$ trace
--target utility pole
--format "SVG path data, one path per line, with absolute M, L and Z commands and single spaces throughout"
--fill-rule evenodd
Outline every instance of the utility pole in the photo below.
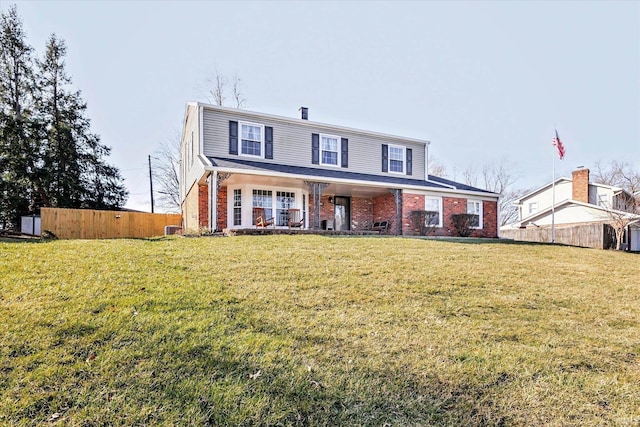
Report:
M 153 187 L 152 176 L 151 161 L 151 157 L 150 155 L 148 156 L 149 172 L 150 187 L 151 205 L 151 213 L 154 213 L 154 206 Z

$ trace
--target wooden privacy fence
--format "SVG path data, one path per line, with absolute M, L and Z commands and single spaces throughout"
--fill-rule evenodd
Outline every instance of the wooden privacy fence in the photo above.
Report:
M 583 224 L 572 226 L 555 227 L 555 242 L 572 246 L 587 247 L 591 248 L 604 249 L 615 248 L 616 241 L 614 232 L 612 227 L 607 224 L 599 223 L 592 224 Z M 519 241 L 542 242 L 551 242 L 551 227 L 546 227 L 534 228 L 532 227 L 521 229 L 500 230 L 501 237 Z
M 170 225 L 181 226 L 181 214 L 157 214 L 137 212 L 92 210 L 84 209 L 41 208 L 41 229 L 43 233 L 49 231 L 59 238 L 68 239 L 96 239 L 119 238 L 143 238 L 164 235 L 164 227 Z

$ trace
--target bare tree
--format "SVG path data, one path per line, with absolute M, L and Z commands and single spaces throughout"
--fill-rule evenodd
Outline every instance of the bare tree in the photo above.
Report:
M 601 161 L 596 162 L 595 169 L 593 173 L 595 182 L 622 188 L 631 194 L 637 196 L 640 191 L 640 171 L 634 170 L 628 162 L 622 162 L 613 160 L 609 165 L 603 165 Z
M 500 227 L 514 222 L 519 219 L 519 212 L 518 207 L 513 203 L 526 194 L 532 191 L 532 189 L 508 189 L 502 193 L 499 202 L 499 219 Z
M 160 145 L 154 154 L 155 163 L 152 172 L 154 181 L 157 185 L 159 197 L 157 198 L 158 206 L 162 207 L 167 212 L 180 212 L 179 176 L 180 162 L 180 155 L 181 141 L 178 133 Z
M 465 184 L 472 186 L 477 187 L 478 179 L 478 167 L 472 164 L 466 167 L 462 172 L 463 179 Z
M 179 175 L 181 152 L 181 136 L 177 133 L 172 137 L 168 138 L 165 142 L 160 144 L 153 156 L 155 160 L 152 171 L 154 183 L 158 186 L 157 192 L 159 196 L 157 200 L 159 206 L 168 212 L 179 212 L 181 208 L 180 203 Z M 206 86 L 202 91 L 208 102 L 222 106 L 226 102 L 230 79 L 216 70 L 206 80 Z M 237 74 L 231 80 L 231 95 L 235 108 L 243 108 L 247 101 L 243 94 L 241 87 L 241 79 Z
M 518 210 L 512 203 L 527 191 L 522 189 L 510 189 L 516 180 L 509 171 L 506 159 L 499 160 L 483 164 L 480 168 L 474 165 L 470 165 L 462 171 L 465 184 L 476 187 L 480 185 L 486 190 L 496 193 L 501 195 L 498 206 L 500 227 L 514 221 L 517 218 Z
M 428 160 L 428 174 L 443 178 L 446 178 L 448 175 L 446 166 L 438 159 L 434 156 L 430 156 Z
M 200 88 L 202 95 L 208 102 L 215 105 L 224 106 L 229 96 L 233 103 L 233 107 L 240 109 L 246 107 L 247 100 L 244 96 L 242 88 L 242 80 L 236 73 L 231 79 L 217 70 L 206 78 L 204 87 Z
M 627 205 L 629 211 L 616 210 L 612 208 L 611 203 L 605 206 L 607 214 L 609 218 L 609 224 L 614 230 L 616 238 L 616 249 L 621 251 L 624 234 L 630 225 L 640 222 L 640 215 L 634 213 L 640 211 L 640 204 L 638 198 L 636 198 L 629 201 L 628 202 L 633 204 L 631 206 Z
M 246 103 L 246 99 L 243 95 L 241 89 L 241 80 L 236 73 L 233 78 L 232 93 L 234 103 L 236 108 L 240 109 L 244 107 Z
M 208 101 L 216 105 L 223 106 L 226 98 L 224 94 L 225 94 L 227 82 L 227 78 L 216 70 L 211 76 L 207 78 L 206 82 L 207 86 L 207 97 Z

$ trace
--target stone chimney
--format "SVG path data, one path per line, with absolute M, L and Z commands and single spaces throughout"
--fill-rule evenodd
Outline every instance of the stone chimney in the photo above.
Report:
M 299 110 L 299 118 L 303 120 L 308 120 L 308 108 L 306 107 L 300 107 Z
M 572 199 L 580 202 L 589 203 L 589 169 L 584 168 L 580 168 L 572 172 Z

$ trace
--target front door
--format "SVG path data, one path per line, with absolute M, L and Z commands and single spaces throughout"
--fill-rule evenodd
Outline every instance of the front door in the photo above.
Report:
M 334 199 L 334 204 L 335 230 L 339 231 L 343 231 L 350 230 L 350 198 L 346 197 L 336 196 Z

